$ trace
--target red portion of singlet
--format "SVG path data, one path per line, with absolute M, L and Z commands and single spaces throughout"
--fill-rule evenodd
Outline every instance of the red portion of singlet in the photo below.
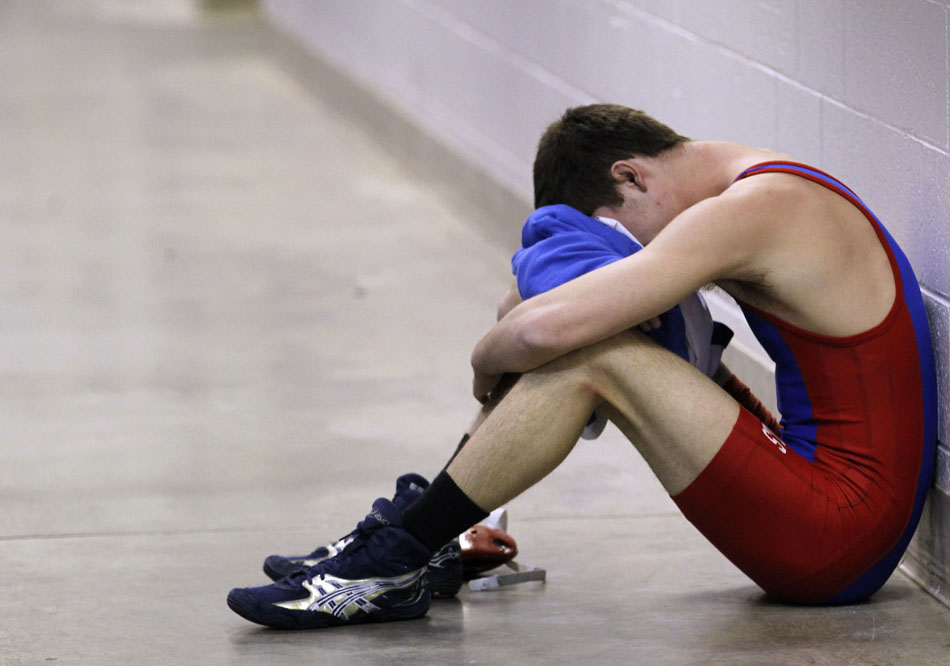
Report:
M 797 364 L 812 407 L 816 429 L 814 461 L 797 454 L 743 407 L 733 431 L 709 465 L 689 487 L 673 498 L 688 519 L 736 565 L 772 596 L 792 602 L 818 603 L 834 596 L 866 572 L 896 545 L 910 522 L 920 475 L 925 436 L 920 363 L 912 319 L 904 303 L 896 268 L 897 289 L 896 304 L 882 323 L 859 335 L 836 338 L 809 333 L 764 313 L 757 313 L 775 327 Z

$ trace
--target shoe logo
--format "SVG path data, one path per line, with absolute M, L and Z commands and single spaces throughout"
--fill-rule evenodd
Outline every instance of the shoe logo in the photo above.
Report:
M 341 620 L 351 620 L 361 612 L 366 614 L 378 612 L 382 609 L 372 602 L 385 593 L 400 592 L 409 596 L 394 605 L 391 600 L 385 604 L 387 608 L 417 604 L 425 596 L 426 585 L 424 576 L 427 569 L 423 568 L 400 577 L 356 580 L 347 580 L 326 574 L 321 578 L 303 582 L 302 586 L 310 593 L 309 597 L 294 601 L 277 603 L 276 606 L 298 611 L 320 612 L 331 615 Z
M 384 517 L 377 507 L 373 507 L 370 515 L 376 520 L 382 524 L 387 526 L 391 524 L 391 521 Z
M 461 554 L 459 545 L 456 543 L 449 543 L 433 555 L 428 565 L 430 569 L 436 568 L 439 569 L 444 568 L 453 562 L 461 562 Z

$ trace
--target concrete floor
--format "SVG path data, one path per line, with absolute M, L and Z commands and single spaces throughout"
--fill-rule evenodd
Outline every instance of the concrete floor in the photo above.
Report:
M 347 532 L 401 472 L 437 473 L 474 411 L 467 360 L 472 344 L 491 322 L 496 300 L 508 284 L 508 253 L 451 204 L 285 72 L 273 56 L 273 36 L 250 14 L 201 15 L 190 1 L 68 0 L 0 2 L 0 450 L 0 664 L 377 664 L 522 663 L 671 664 L 945 664 L 950 662 L 950 612 L 897 573 L 870 604 L 814 610 L 771 604 L 682 519 L 632 448 L 613 434 L 579 447 L 560 470 L 511 505 L 511 531 L 521 546 L 520 561 L 546 567 L 549 582 L 436 602 L 424 621 L 303 633 L 276 632 L 250 625 L 225 607 L 227 590 L 264 581 L 260 561 L 268 553 L 307 550 Z

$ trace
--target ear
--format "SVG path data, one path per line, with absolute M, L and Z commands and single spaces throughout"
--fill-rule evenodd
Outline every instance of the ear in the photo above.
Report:
M 646 191 L 646 187 L 642 175 L 642 171 L 635 159 L 624 159 L 613 163 L 610 170 L 611 176 L 617 185 L 628 184 L 632 185 L 641 191 Z

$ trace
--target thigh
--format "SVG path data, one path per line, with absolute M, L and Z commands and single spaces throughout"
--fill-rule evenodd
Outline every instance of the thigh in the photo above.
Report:
M 676 355 L 661 347 L 640 332 L 632 331 L 585 349 L 589 374 L 600 403 L 597 409 L 610 418 L 641 453 L 667 491 L 674 495 L 688 486 L 710 463 L 730 434 L 739 414 L 739 404 L 713 381 Z

